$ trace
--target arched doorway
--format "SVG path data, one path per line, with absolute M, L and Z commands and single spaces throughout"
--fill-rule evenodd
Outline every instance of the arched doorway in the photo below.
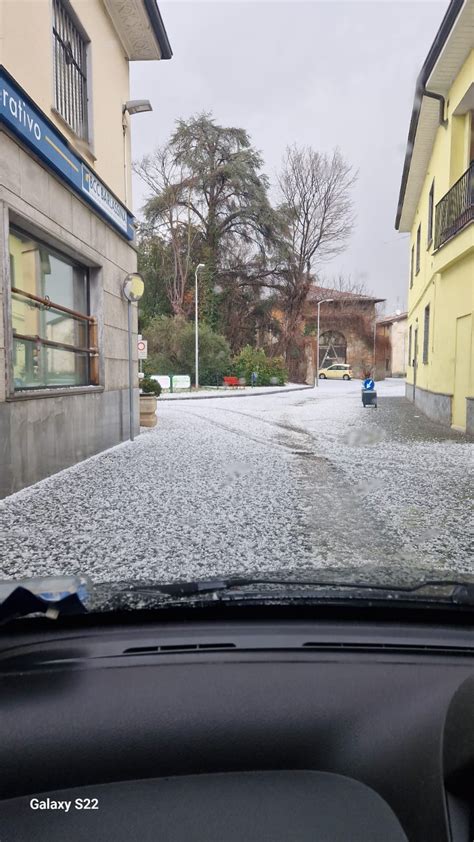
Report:
M 346 363 L 347 347 L 347 343 L 344 335 L 337 331 L 326 331 L 320 335 L 319 350 L 319 368 L 326 367 L 335 363 Z

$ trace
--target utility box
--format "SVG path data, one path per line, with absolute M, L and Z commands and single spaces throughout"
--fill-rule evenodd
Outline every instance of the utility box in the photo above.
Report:
M 374 408 L 377 408 L 377 392 L 374 390 L 362 389 L 362 402 L 364 407 L 371 406 Z

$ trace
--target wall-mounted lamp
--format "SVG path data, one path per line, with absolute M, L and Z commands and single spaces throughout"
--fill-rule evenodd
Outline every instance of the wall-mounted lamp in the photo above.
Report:
M 153 110 L 149 100 L 131 100 L 124 103 L 122 109 L 123 144 L 124 176 L 124 192 L 125 204 L 127 205 L 128 200 L 127 189 L 127 154 L 126 135 L 128 124 L 126 114 L 133 115 L 138 113 L 149 112 Z

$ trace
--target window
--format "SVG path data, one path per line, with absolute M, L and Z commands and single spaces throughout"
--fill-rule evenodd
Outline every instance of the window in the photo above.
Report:
M 88 274 L 85 268 L 74 264 L 22 232 L 12 229 L 9 239 L 12 298 L 13 372 L 15 390 L 86 385 L 98 382 L 97 361 L 96 343 L 96 320 L 88 314 Z
M 415 274 L 417 275 L 420 270 L 420 262 L 421 240 L 421 222 L 418 227 L 416 239 L 416 265 Z
M 429 334 L 430 312 L 430 307 L 429 305 L 425 307 L 424 314 L 424 323 L 423 346 L 423 363 L 428 363 L 429 341 Z
M 429 249 L 433 239 L 434 206 L 434 179 L 430 189 L 428 203 L 428 222 L 427 241 L 427 245 Z
M 414 246 L 412 246 L 411 253 L 410 274 L 410 289 L 413 285 L 414 271 Z
M 64 0 L 53 0 L 53 28 L 54 64 L 55 108 L 70 127 L 81 139 L 88 140 L 88 120 L 87 116 L 88 106 L 87 83 L 87 40 L 75 22 Z
M 410 326 L 409 329 L 408 351 L 408 365 L 411 366 L 412 364 L 412 326 Z

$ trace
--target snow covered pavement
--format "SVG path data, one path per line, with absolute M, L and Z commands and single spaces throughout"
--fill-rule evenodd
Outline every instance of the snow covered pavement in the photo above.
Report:
M 473 542 L 472 517 L 473 444 L 464 437 L 432 424 L 402 397 L 405 385 L 399 380 L 379 384 L 379 409 L 362 409 L 359 383 L 322 382 L 317 389 L 245 398 L 159 402 L 158 427 L 144 432 L 134 443 L 125 443 L 0 501 L 1 578 L 82 571 L 97 581 L 148 578 L 164 581 L 240 573 L 282 573 L 306 575 L 319 569 L 369 564 L 393 567 L 395 579 L 415 566 L 430 571 L 472 572 Z

